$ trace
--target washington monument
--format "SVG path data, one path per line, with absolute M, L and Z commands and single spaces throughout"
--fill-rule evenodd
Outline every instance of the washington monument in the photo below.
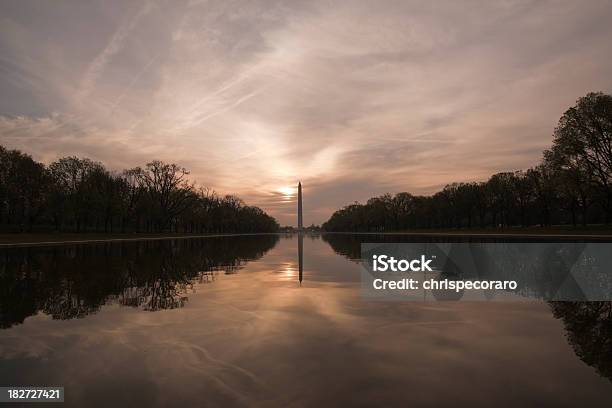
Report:
M 298 215 L 298 259 L 299 279 L 299 283 L 301 287 L 303 277 L 303 225 L 302 202 L 302 193 L 301 182 L 298 182 L 298 209 L 297 207 Z
M 303 223 L 302 204 L 302 193 L 301 182 L 298 182 L 298 209 L 297 207 L 298 215 L 298 230 L 302 231 L 303 227 Z

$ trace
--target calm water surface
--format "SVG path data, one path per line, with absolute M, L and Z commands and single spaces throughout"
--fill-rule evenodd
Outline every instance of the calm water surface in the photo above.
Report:
M 360 266 L 352 260 L 359 256 L 359 243 L 390 238 L 337 236 L 305 237 L 303 243 L 303 273 L 300 280 L 297 236 L 266 235 L 217 238 L 0 249 L 0 385 L 65 386 L 66 406 L 239 406 L 440 405 L 515 406 L 522 404 L 539 406 L 612 405 L 612 307 L 610 303 L 472 302 L 367 302 L 360 297 Z

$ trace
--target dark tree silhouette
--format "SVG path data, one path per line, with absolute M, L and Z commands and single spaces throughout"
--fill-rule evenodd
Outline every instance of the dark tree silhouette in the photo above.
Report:
M 49 182 L 48 175 L 43 165 L 34 161 L 31 157 L 16 150 L 8 150 L 0 145 L 0 206 L 0 224 L 8 224 L 20 231 L 29 231 L 42 215 L 47 203 Z
M 169 164 L 159 161 L 154 161 L 147 164 L 144 169 L 135 169 L 138 178 L 150 203 L 150 207 L 155 229 L 159 231 L 167 230 L 173 221 L 181 214 L 191 207 L 196 197 L 193 191 L 193 187 L 189 185 L 186 177 L 189 173 L 186 169 L 174 164 Z
M 117 174 L 107 170 L 101 163 L 76 157 L 64 157 L 50 164 L 48 168 L 17 150 L 8 150 L 0 145 L 0 231 L 73 231 L 82 232 L 97 231 L 112 232 L 116 231 L 155 232 L 172 231 L 183 232 L 276 232 L 279 227 L 276 220 L 257 207 L 248 206 L 239 198 L 229 195 L 221 197 L 206 189 L 197 189 L 187 181 L 188 171 L 180 166 L 153 160 L 143 168 L 130 169 Z
M 590 93 L 578 100 L 576 105 L 567 110 L 562 117 L 554 133 L 553 145 L 549 157 L 554 159 L 560 168 L 578 171 L 585 181 L 594 185 L 599 192 L 593 196 L 603 205 L 608 222 L 612 213 L 612 95 L 600 93 Z
M 594 367 L 599 374 L 612 381 L 612 302 L 550 302 L 550 306 L 554 316 L 563 321 L 568 341 L 579 358 L 587 364 Z
M 582 225 L 612 222 L 612 96 L 601 93 L 590 93 L 576 101 L 576 105 L 565 112 L 554 132 L 552 149 L 545 151 L 541 163 L 525 171 L 503 172 L 492 175 L 487 182 L 473 183 L 452 183 L 431 196 L 415 196 L 407 192 L 371 198 L 364 204 L 355 203 L 338 210 L 321 227 L 328 231 L 365 231 L 376 232 L 400 230 L 439 228 L 471 228 L 475 226 L 498 228 L 538 225 L 544 227 L 559 224 L 576 226 L 579 219 Z
M 7 248 L 0 250 L 0 329 L 22 323 L 24 319 L 41 311 L 55 319 L 68 319 L 81 318 L 98 311 L 103 304 L 116 303 L 124 306 L 137 307 L 150 311 L 183 307 L 195 282 L 210 282 L 216 273 L 234 273 L 250 260 L 258 259 L 276 244 L 279 238 L 276 234 L 259 236 L 218 237 L 214 239 L 167 240 L 151 241 L 121 242 L 76 246 L 66 246 Z

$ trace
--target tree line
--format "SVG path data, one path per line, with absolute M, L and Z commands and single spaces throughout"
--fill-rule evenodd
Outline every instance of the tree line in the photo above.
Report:
M 101 163 L 86 158 L 64 157 L 47 166 L 32 159 L 32 157 L 17 150 L 10 150 L 0 146 L 0 230 L 7 232 L 52 231 L 87 232 L 185 232 L 192 233 L 225 232 L 275 232 L 279 226 L 275 219 L 257 207 L 247 205 L 238 197 L 231 195 L 221 196 L 206 188 L 198 188 L 188 180 L 188 171 L 181 166 L 160 161 L 152 161 L 144 166 L 117 172 L 110 171 Z
M 560 119 L 554 131 L 552 147 L 544 151 L 542 161 L 535 166 L 526 170 L 496 173 L 485 182 L 452 183 L 430 196 L 421 196 L 403 192 L 393 195 L 387 194 L 369 199 L 365 204 L 355 203 L 336 211 L 321 227 L 327 231 L 382 231 L 443 228 L 497 228 L 538 225 L 543 227 L 560 224 L 567 225 L 609 224 L 612 219 L 612 96 L 598 91 L 579 98 L 575 105 L 567 110 Z

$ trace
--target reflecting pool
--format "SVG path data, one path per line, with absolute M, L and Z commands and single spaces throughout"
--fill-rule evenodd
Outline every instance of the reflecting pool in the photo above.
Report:
M 61 406 L 327 406 L 356 405 L 413 406 L 449 404 L 515 406 L 522 404 L 541 406 L 603 405 L 612 402 L 612 306 L 610 302 L 578 302 L 548 303 L 540 301 L 500 302 L 388 302 L 363 300 L 360 290 L 360 242 L 398 241 L 398 237 L 329 235 L 299 237 L 295 235 L 254 235 L 248 236 L 12 248 L 0 249 L 0 385 L 64 386 L 66 402 Z

